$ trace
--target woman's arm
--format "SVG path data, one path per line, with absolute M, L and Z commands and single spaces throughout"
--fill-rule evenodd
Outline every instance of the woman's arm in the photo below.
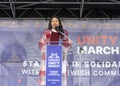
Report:
M 72 45 L 72 41 L 68 38 L 69 34 L 66 29 L 65 31 L 64 29 L 64 32 L 65 36 L 63 36 L 63 46 L 66 48 L 70 48 Z M 68 37 L 65 37 L 66 35 Z
M 42 35 L 38 43 L 39 45 L 39 49 L 42 50 L 43 50 L 43 49 L 47 44 L 48 41 L 50 37 L 50 30 L 46 30 L 44 31 L 43 31 Z

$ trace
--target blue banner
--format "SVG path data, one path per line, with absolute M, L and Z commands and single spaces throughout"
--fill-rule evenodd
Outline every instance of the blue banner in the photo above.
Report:
M 62 66 L 62 46 L 55 46 L 51 45 L 53 46 L 47 46 L 47 54 L 46 69 L 46 86 L 61 86 L 61 80 L 62 76 L 61 78 L 62 69 L 61 64 Z

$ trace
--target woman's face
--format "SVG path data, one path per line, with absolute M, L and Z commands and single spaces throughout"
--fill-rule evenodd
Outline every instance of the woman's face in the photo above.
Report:
M 60 25 L 59 22 L 60 21 L 56 18 L 52 18 L 51 23 L 53 29 L 55 29 L 55 27 Z

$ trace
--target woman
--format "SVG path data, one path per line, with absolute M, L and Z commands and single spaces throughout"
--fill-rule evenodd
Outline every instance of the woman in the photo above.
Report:
M 68 50 L 71 46 L 71 42 L 68 38 L 67 35 L 68 37 L 68 33 L 65 29 L 64 31 L 61 21 L 58 17 L 52 17 L 49 22 L 48 29 L 44 30 L 42 34 L 42 36 L 39 41 L 39 47 L 41 51 L 42 59 L 41 59 L 40 74 L 40 82 L 41 86 L 44 86 L 45 84 L 45 78 L 46 62 L 46 46 L 47 44 L 50 45 L 48 44 L 53 45 L 62 45 L 63 47 L 63 59 L 62 57 L 63 63 L 66 63 L 67 59 L 66 56 L 67 58 L 67 52 Z M 63 78 L 62 81 L 62 86 L 67 86 L 66 81 L 66 64 L 62 64 L 62 69 L 64 69 L 64 71 L 62 71 Z

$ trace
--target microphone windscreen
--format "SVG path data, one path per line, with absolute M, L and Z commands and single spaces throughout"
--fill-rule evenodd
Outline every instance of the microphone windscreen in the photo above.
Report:
M 58 31 L 60 31 L 59 26 L 57 26 L 55 27 L 56 31 L 60 32 Z

